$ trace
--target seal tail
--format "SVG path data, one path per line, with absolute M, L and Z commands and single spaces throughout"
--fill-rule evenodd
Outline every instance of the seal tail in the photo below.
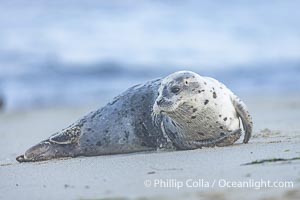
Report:
M 24 154 L 17 157 L 16 160 L 19 162 L 31 162 L 47 160 L 55 158 L 64 157 L 73 157 L 75 156 L 74 152 L 76 152 L 75 150 L 75 146 L 71 144 L 62 145 L 53 143 L 48 140 L 44 140 L 38 144 L 28 149 Z

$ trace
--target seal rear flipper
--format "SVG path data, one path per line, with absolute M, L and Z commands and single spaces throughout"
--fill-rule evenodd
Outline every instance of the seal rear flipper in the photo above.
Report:
M 66 157 L 72 157 L 76 156 L 76 145 L 72 144 L 57 144 L 53 143 L 48 140 L 45 140 L 27 150 L 24 155 L 20 155 L 15 159 L 19 162 L 30 162 L 47 160 L 55 158 Z
M 79 139 L 81 132 L 80 128 L 76 126 L 75 126 L 73 127 L 72 127 L 57 133 L 51 136 L 49 139 L 50 142 L 58 144 L 68 144 L 77 143 Z
M 240 100 L 237 96 L 233 95 L 232 101 L 237 113 L 239 114 L 237 115 L 241 118 L 243 126 L 245 133 L 245 134 L 244 138 L 243 143 L 248 143 L 249 140 L 251 136 L 253 127 L 252 117 L 251 117 L 247 108 L 244 102 Z
M 78 141 L 81 134 L 80 126 L 76 126 L 72 125 L 72 126 L 53 135 L 48 139 L 43 141 L 27 150 L 24 155 L 20 155 L 15 159 L 19 162 L 27 162 L 47 160 L 55 158 L 64 157 L 74 157 L 78 155 L 79 155 Z

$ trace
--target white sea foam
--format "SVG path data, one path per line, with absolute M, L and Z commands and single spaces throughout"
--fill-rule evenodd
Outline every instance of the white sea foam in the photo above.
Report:
M 90 94 L 91 99 L 99 98 L 99 91 L 103 92 L 102 96 L 112 91 L 121 91 L 133 83 L 165 75 L 175 70 L 186 69 L 192 70 L 202 74 L 214 76 L 228 84 L 236 90 L 257 89 L 258 84 L 261 90 L 276 91 L 288 88 L 292 90 L 299 89 L 300 38 L 299 11 L 300 1 L 290 1 L 226 1 L 130 1 L 119 0 L 105 1 L 83 1 L 75 0 L 71 2 L 64 0 L 42 1 L 0 0 L 0 93 L 3 93 L 7 108 L 26 107 L 30 105 L 45 105 L 83 101 L 77 96 L 83 96 L 87 100 Z

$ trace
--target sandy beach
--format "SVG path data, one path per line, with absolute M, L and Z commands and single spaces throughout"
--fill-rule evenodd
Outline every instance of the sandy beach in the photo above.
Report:
M 88 112 L 101 105 L 94 105 L 77 108 L 63 108 L 43 109 L 30 111 L 0 113 L 0 151 L 0 199 L 14 199 L 18 198 L 33 199 L 242 199 L 300 199 L 300 125 L 298 121 L 300 114 L 300 96 L 291 96 L 280 98 L 276 96 L 255 98 L 244 98 L 253 116 L 255 126 L 253 136 L 249 144 L 242 144 L 241 141 L 232 146 L 219 148 L 207 148 L 189 151 L 140 153 L 136 154 L 90 157 L 83 157 L 32 163 L 16 163 L 15 157 L 34 144 L 66 126 Z M 238 184 L 247 182 L 248 186 L 235 186 L 231 183 Z M 271 159 L 258 163 L 250 163 L 263 159 Z M 279 182 L 283 184 L 281 188 L 274 186 Z M 267 186 L 263 185 L 268 180 L 271 185 Z M 274 159 L 288 159 L 280 161 Z

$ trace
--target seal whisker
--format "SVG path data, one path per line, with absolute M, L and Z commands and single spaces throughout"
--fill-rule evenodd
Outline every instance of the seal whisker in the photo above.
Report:
M 159 119 L 158 120 L 159 117 L 157 116 L 159 115 L 153 112 L 151 114 L 152 122 L 155 126 L 159 126 L 159 121 L 158 123 Z

